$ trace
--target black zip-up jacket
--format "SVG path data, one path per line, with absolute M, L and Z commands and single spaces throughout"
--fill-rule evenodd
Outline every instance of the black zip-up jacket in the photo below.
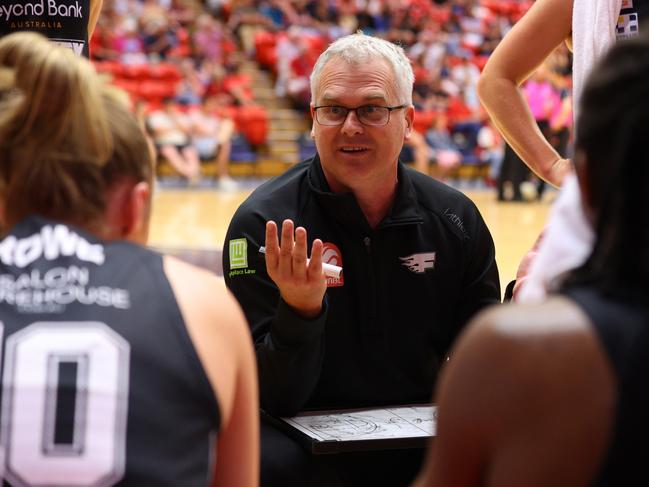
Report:
M 397 194 L 391 211 L 375 229 L 370 228 L 352 193 L 335 194 L 330 191 L 317 156 L 299 164 L 256 189 L 235 213 L 227 232 L 223 263 L 226 284 L 239 301 L 250 324 L 256 348 L 259 372 L 261 406 L 272 415 L 292 415 L 305 408 L 337 408 L 403 404 L 429 401 L 439 369 L 454 339 L 470 317 L 483 307 L 500 301 L 500 287 L 492 238 L 475 205 L 463 194 L 399 163 Z M 343 269 L 342 283 L 333 281 L 327 290 L 321 315 L 311 320 L 300 318 L 280 297 L 279 290 L 269 277 L 259 247 L 264 245 L 266 221 L 273 220 L 279 224 L 287 217 L 307 230 L 309 250 L 314 239 L 319 238 L 325 242 L 324 260 L 341 264 Z

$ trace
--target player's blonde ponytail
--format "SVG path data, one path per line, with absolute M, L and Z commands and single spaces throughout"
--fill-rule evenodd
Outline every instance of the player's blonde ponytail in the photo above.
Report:
M 72 214 L 77 223 L 86 224 L 104 213 L 106 189 L 113 181 L 110 175 L 118 173 L 109 167 L 116 153 L 116 143 L 139 146 L 140 131 L 131 124 L 129 112 L 100 80 L 89 62 L 74 55 L 70 50 L 54 45 L 38 34 L 21 32 L 0 39 L 0 184 L 5 223 L 10 224 L 31 213 L 70 220 Z M 145 153 L 140 161 L 133 153 L 127 162 L 134 169 L 149 161 Z

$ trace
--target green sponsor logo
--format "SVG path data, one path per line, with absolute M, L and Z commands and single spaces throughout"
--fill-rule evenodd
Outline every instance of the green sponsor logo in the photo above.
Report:
M 228 276 L 228 277 L 232 278 L 236 276 L 247 275 L 252 275 L 256 274 L 256 270 L 254 269 L 249 269 L 245 269 L 233 270 L 229 271 Z
M 229 245 L 229 251 L 230 269 L 242 269 L 248 267 L 247 250 L 247 238 L 241 238 L 237 239 L 230 240 Z

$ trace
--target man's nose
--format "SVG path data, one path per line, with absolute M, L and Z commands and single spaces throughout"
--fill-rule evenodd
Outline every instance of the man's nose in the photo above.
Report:
M 362 133 L 363 129 L 363 125 L 361 123 L 358 118 L 357 112 L 354 110 L 350 110 L 347 115 L 343 123 L 342 128 L 342 132 L 348 135 L 353 135 L 358 133 Z

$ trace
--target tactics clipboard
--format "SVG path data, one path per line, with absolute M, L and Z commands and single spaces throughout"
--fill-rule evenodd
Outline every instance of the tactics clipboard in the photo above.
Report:
M 428 442 L 436 433 L 436 407 L 428 404 L 391 407 L 335 410 L 305 411 L 293 417 L 275 417 L 261 411 L 264 418 L 295 439 L 312 454 L 327 454 L 358 451 L 385 450 L 411 448 L 424 448 Z

